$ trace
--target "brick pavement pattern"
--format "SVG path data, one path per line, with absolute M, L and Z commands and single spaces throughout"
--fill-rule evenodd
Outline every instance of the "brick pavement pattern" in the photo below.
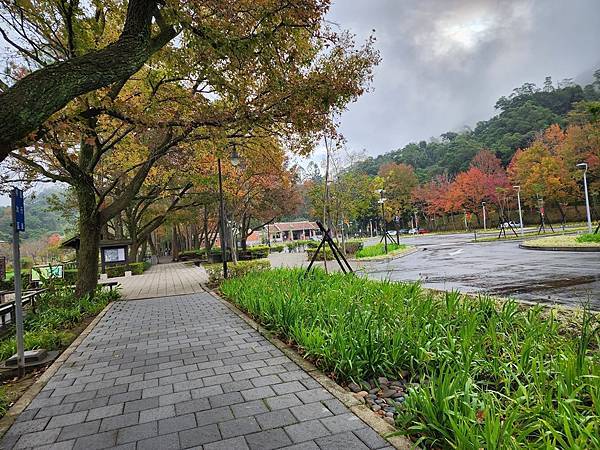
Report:
M 204 293 L 147 300 L 116 302 L 11 427 L 0 445 L 1 449 L 80 449 L 89 450 L 109 448 L 126 449 L 262 449 L 390 449 L 389 444 L 260 334 L 212 296 Z
M 208 276 L 205 270 L 190 263 L 178 262 L 180 263 L 163 263 L 154 265 L 142 274 L 128 277 L 116 277 L 108 279 L 107 281 L 117 281 L 120 285 L 122 290 L 122 294 L 125 299 L 139 299 L 156 298 L 173 295 L 181 295 L 199 293 L 205 292 L 200 284 L 208 282 Z

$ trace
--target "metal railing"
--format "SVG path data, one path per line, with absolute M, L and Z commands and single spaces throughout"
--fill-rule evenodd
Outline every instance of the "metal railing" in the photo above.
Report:
M 0 291 L 0 301 L 2 301 L 0 305 L 0 337 L 6 335 L 11 329 L 14 322 L 15 314 L 15 300 L 4 301 L 6 295 L 14 294 L 14 291 Z M 36 302 L 41 294 L 48 289 L 36 289 L 38 290 L 27 291 L 22 294 L 22 305 L 29 308 L 31 312 L 35 314 L 36 308 Z

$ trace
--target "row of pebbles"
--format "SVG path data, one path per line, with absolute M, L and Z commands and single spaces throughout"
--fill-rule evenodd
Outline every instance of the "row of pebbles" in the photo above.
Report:
M 407 395 L 408 387 L 406 382 L 402 380 L 389 380 L 383 376 L 378 378 L 358 383 L 351 382 L 347 387 L 353 393 L 355 397 L 361 400 L 366 404 L 377 414 L 383 417 L 384 420 L 390 424 L 394 425 L 394 420 L 397 414 L 397 407 L 405 401 Z

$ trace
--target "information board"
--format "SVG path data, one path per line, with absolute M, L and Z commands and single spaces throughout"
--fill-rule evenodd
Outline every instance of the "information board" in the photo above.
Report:
M 53 278 L 63 278 L 63 265 L 53 265 L 51 266 L 43 266 L 33 267 L 31 271 L 31 281 L 42 281 L 47 280 Z

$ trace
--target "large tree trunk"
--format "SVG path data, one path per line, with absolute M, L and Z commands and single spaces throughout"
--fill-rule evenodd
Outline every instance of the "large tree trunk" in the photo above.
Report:
M 6 158 L 9 152 L 30 142 L 28 135 L 37 130 L 50 116 L 64 107 L 70 101 L 80 95 L 115 83 L 124 81 L 137 72 L 153 53 L 175 37 L 177 33 L 174 28 L 165 29 L 152 39 L 150 31 L 153 16 L 157 6 L 157 1 L 149 0 L 129 0 L 126 22 L 122 33 L 118 40 L 102 49 L 39 69 L 19 81 L 5 92 L 0 94 L 0 161 Z
M 80 245 L 78 253 L 78 277 L 75 292 L 78 297 L 93 293 L 97 285 L 98 275 L 98 260 L 101 230 L 101 225 L 99 216 L 96 210 L 96 204 L 95 193 L 90 189 L 86 187 L 77 187 L 76 191 L 77 193 L 79 208 L 79 231 Z

